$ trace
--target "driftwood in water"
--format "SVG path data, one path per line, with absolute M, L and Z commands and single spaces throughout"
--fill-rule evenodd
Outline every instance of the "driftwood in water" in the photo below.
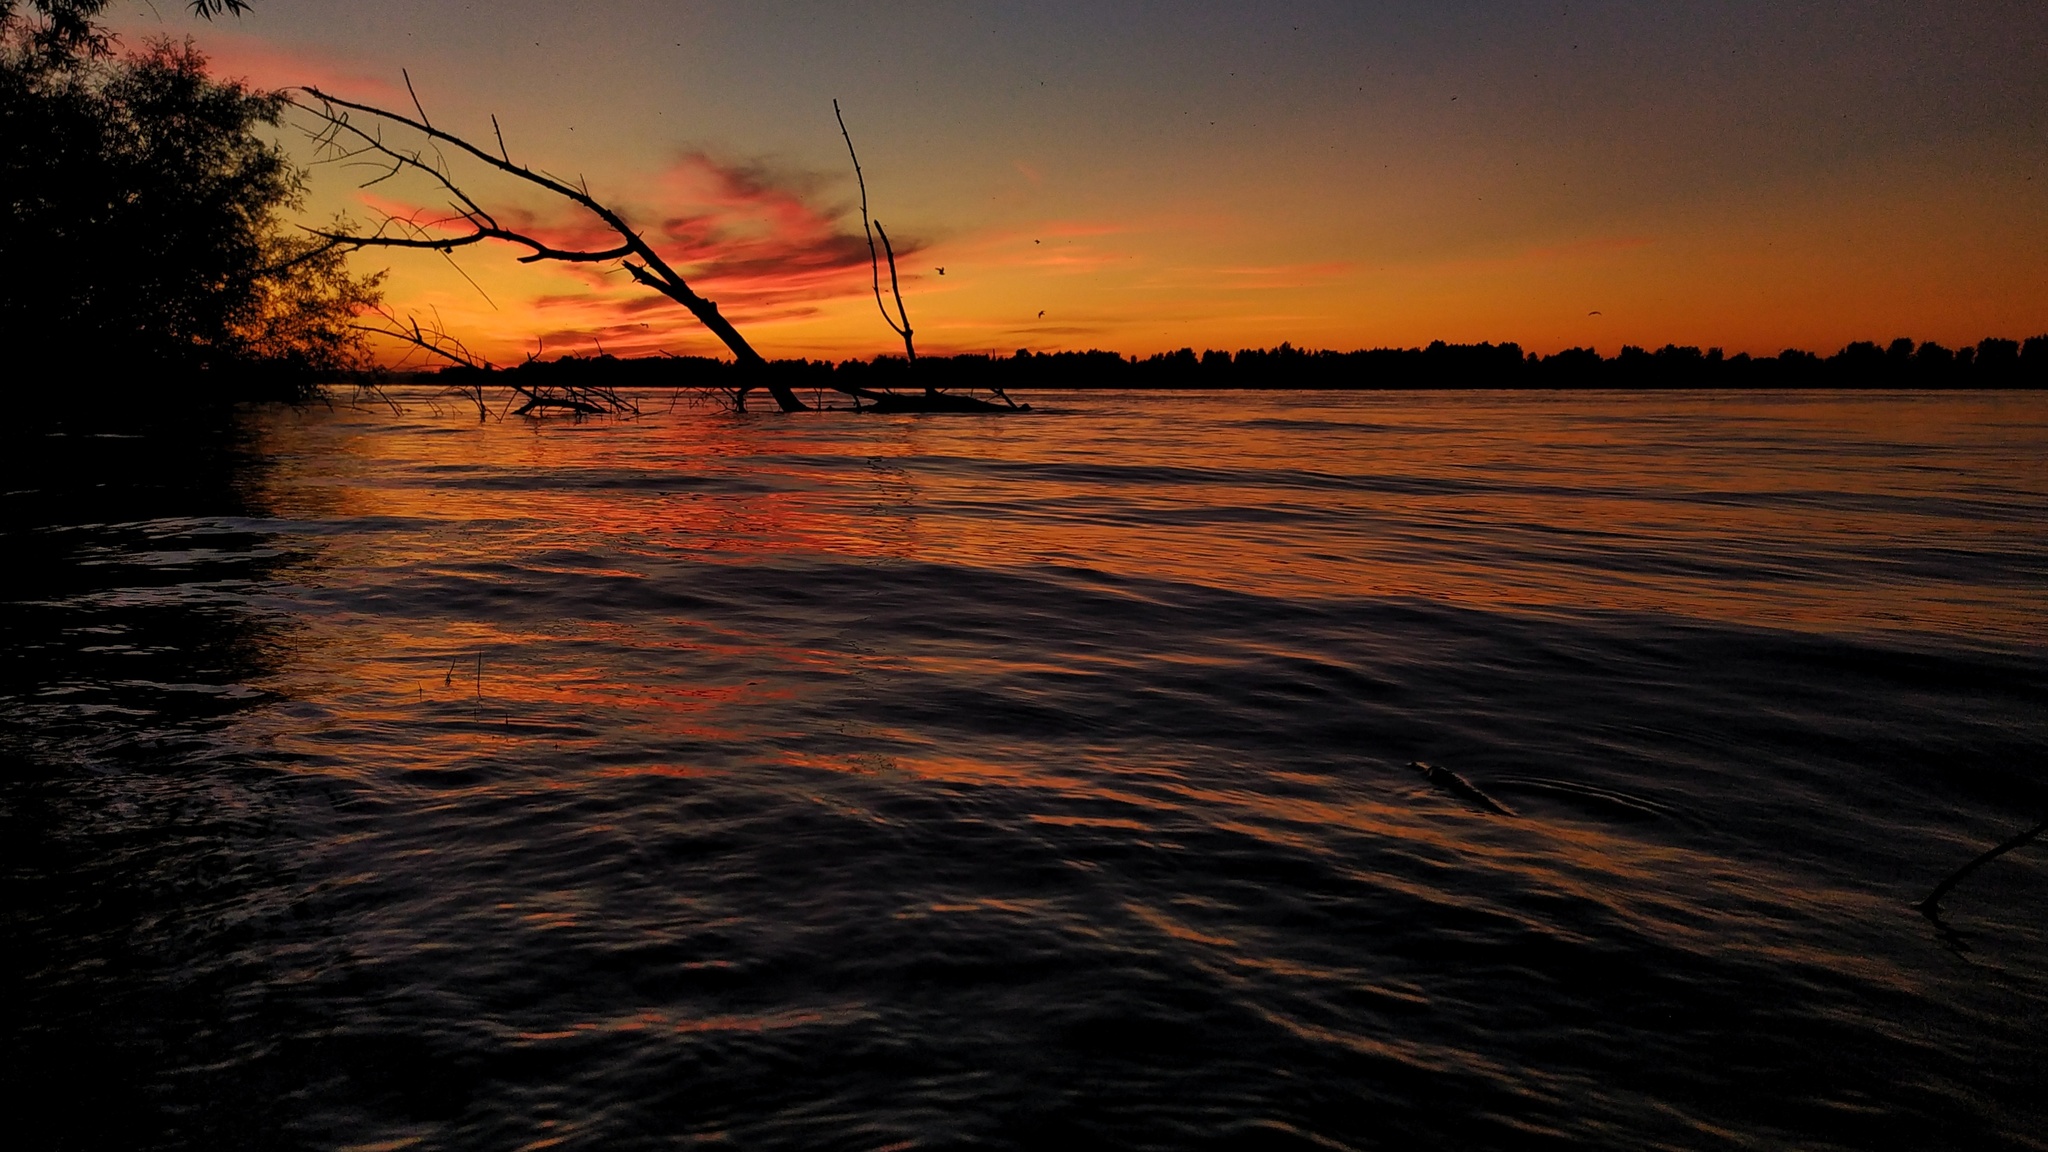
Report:
M 357 325 L 362 330 L 406 343 L 479 375 L 460 377 L 449 388 L 476 406 L 481 421 L 491 413 L 485 394 L 486 383 L 508 388 L 524 402 L 511 413 L 523 416 L 542 410 L 564 410 L 580 415 L 639 414 L 639 406 L 612 388 L 575 382 L 531 384 L 500 371 L 445 330 L 438 320 L 423 325 L 415 315 L 402 318 L 386 307 L 373 310 L 384 322 L 379 325 Z M 529 364 L 538 358 L 537 352 L 528 356 Z
M 469 230 L 461 235 L 439 235 L 416 223 L 388 217 L 372 234 L 315 230 L 315 234 L 344 247 L 414 249 L 447 253 L 491 239 L 528 248 L 520 262 L 619 263 L 635 280 L 684 306 L 728 347 L 743 368 L 760 369 L 767 363 L 710 300 L 700 295 L 616 211 L 597 200 L 580 180 L 575 185 L 512 161 L 493 117 L 499 151 L 495 155 L 452 133 L 433 127 L 415 95 L 416 118 L 338 97 L 309 86 L 298 90 L 312 99 L 296 104 L 321 122 L 314 140 L 330 159 L 343 162 L 370 162 L 383 172 L 371 184 L 410 171 L 424 174 L 453 198 L 456 219 Z M 385 142 L 383 126 L 401 127 L 434 144 L 446 144 L 490 168 L 542 188 L 593 215 L 620 238 L 617 245 L 602 249 L 561 248 L 505 225 L 459 185 L 438 148 L 432 153 Z M 807 407 L 783 384 L 763 382 L 784 412 Z M 351 113 L 369 118 L 368 127 L 353 121 Z
M 903 299 L 892 245 L 878 220 L 871 221 L 864 174 L 838 102 L 834 99 L 833 108 L 853 165 L 860 195 L 860 206 L 865 236 L 871 259 L 871 285 L 876 303 L 886 323 L 903 341 L 907 359 L 914 366 L 917 360 L 912 330 Z M 876 249 L 876 235 L 880 232 L 883 248 L 887 250 L 892 289 L 897 309 L 896 316 L 891 315 L 880 291 L 879 280 L 879 259 Z
M 928 413 L 1002 413 L 1012 411 L 1030 411 L 1030 405 L 1018 405 L 1001 393 L 996 393 L 1005 402 L 1000 404 L 973 397 L 956 395 L 933 389 L 921 394 L 903 394 L 850 388 L 841 390 L 854 394 L 860 411 L 878 414 Z M 858 404 L 862 398 L 869 402 L 864 406 Z
M 1451 770 L 1424 762 L 1411 762 L 1410 767 L 1417 770 L 1433 785 L 1478 807 L 1495 814 L 1512 816 L 1514 813 Z
M 2026 845 L 2048 831 L 2048 815 L 2030 828 L 1998 844 L 1977 856 L 1944 878 L 1925 899 L 1914 905 L 1922 914 L 1939 923 L 1940 902 L 1952 889 L 1980 867 L 2015 849 Z
M 764 387 L 784 412 L 808 410 L 787 382 L 769 371 L 769 365 L 710 300 L 698 294 L 617 211 L 596 199 L 582 180 L 571 183 L 512 160 L 494 116 L 495 153 L 432 124 L 415 94 L 413 116 L 342 98 L 310 86 L 296 90 L 307 97 L 294 103 L 320 122 L 313 139 L 329 161 L 370 164 L 378 172 L 369 185 L 410 172 L 424 175 L 450 197 L 455 216 L 429 225 L 388 215 L 373 232 L 310 230 L 332 244 L 350 249 L 389 248 L 450 253 L 492 240 L 526 248 L 519 262 L 618 263 L 634 280 L 683 305 L 728 347 L 742 373 L 733 388 L 720 390 L 735 409 L 744 410 L 747 392 Z M 509 226 L 461 186 L 439 146 L 444 144 L 488 168 L 546 190 L 594 216 L 619 239 L 607 248 L 564 248 Z M 871 278 L 878 304 L 914 367 L 917 357 L 892 246 L 879 221 L 869 220 L 864 179 L 842 116 L 840 123 L 861 186 L 863 222 L 871 253 Z M 927 382 L 921 396 L 842 383 L 831 388 L 852 398 L 854 411 L 985 413 L 1025 411 L 998 388 L 989 388 L 1001 403 L 949 394 Z M 458 365 L 488 373 L 494 370 L 439 327 L 383 312 L 384 325 L 363 327 Z M 637 411 L 629 401 L 607 388 L 541 389 L 496 376 L 524 399 L 518 414 L 553 408 L 581 413 Z M 879 291 L 880 255 L 886 254 L 897 315 L 891 317 Z M 416 135 L 426 146 L 416 147 L 386 141 L 387 127 Z M 471 378 L 460 389 L 485 414 L 482 382 Z M 465 231 L 450 235 L 439 228 L 457 224 Z
M 863 226 L 871 259 L 871 289 L 886 324 L 902 339 L 908 364 L 914 370 L 918 363 L 913 332 L 902 293 L 894 249 L 880 220 L 871 220 L 864 174 L 837 99 L 832 104 L 856 174 Z M 1029 410 L 1029 405 L 1018 406 L 1000 389 L 990 389 L 1001 400 L 1000 404 L 969 397 L 952 396 L 926 378 L 922 395 L 905 395 L 885 390 L 844 387 L 837 389 L 854 397 L 857 410 L 878 413 L 998 413 Z M 896 312 L 893 317 L 881 293 L 879 282 L 880 260 L 875 242 L 879 234 L 882 254 L 886 254 Z

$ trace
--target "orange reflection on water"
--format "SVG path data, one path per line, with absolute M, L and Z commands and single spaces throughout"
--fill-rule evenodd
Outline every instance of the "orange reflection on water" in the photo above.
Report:
M 595 1034 L 611 1034 L 659 1031 L 681 1034 L 730 1033 L 755 1034 L 798 1028 L 842 1024 L 869 1017 L 869 1013 L 853 1006 L 829 1011 L 797 1010 L 749 1015 L 729 1015 L 705 1017 L 679 1017 L 673 1014 L 650 1010 L 614 1019 L 581 1023 L 567 1029 L 517 1033 L 517 1040 L 527 1043 L 543 1043 Z
M 606 556 L 683 556 L 748 563 L 764 557 L 834 557 L 1018 570 L 1050 565 L 1286 596 L 1410 596 L 1493 608 L 1646 611 L 1814 630 L 1919 628 L 2048 639 L 2032 599 L 1938 565 L 1956 552 L 2025 556 L 2039 549 L 2048 413 L 2039 397 L 1544 394 L 1074 395 L 1044 406 L 1064 410 L 998 421 L 812 415 L 741 417 L 687 410 L 624 423 L 466 426 L 459 417 L 394 421 L 365 417 L 319 431 L 333 517 L 398 517 L 427 526 L 421 551 L 381 558 L 391 564 L 517 563 L 560 576 L 634 577 Z
M 809 574 L 853 563 L 877 581 L 1027 582 L 1044 598 L 1023 610 L 1057 617 L 1064 589 L 1107 589 L 1169 607 L 1205 589 L 1302 605 L 1399 598 L 1525 613 L 1619 612 L 1825 633 L 1897 633 L 1989 644 L 2048 643 L 2042 557 L 2048 554 L 2048 396 L 2020 395 L 1476 394 L 1078 394 L 1040 399 L 1041 413 L 998 419 L 881 418 L 840 413 L 738 416 L 681 409 L 627 421 L 478 423 L 421 392 L 402 415 L 342 410 L 263 417 L 263 502 L 305 530 L 296 698 L 320 701 L 309 730 L 389 743 L 418 769 L 463 763 L 471 741 L 541 742 L 565 755 L 597 755 L 627 731 L 650 743 L 729 750 L 775 743 L 775 762 L 847 770 L 847 757 L 813 750 L 787 711 L 872 674 L 948 679 L 1131 670 L 1115 648 L 1007 643 L 992 635 L 925 641 L 871 629 L 861 603 L 808 590 Z M 1243 805 L 1249 834 L 1285 838 L 1290 822 L 1375 828 L 1383 810 L 1265 811 L 1253 799 L 1101 785 L 1090 798 L 1147 809 L 1178 803 Z M 856 770 L 1068 793 L 1083 786 L 1080 774 L 887 753 Z M 667 752 L 644 758 L 683 775 L 718 767 Z M 1220 659 L 1168 650 L 1148 655 L 1151 669 Z M 918 736 L 877 732 L 859 738 L 917 748 Z M 1289 657 L 1288 637 L 1274 634 L 1262 651 Z M 770 588 L 740 608 L 735 589 Z

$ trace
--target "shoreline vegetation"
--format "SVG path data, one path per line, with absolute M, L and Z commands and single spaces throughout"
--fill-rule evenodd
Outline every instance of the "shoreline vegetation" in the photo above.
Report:
M 1541 357 L 1512 343 L 1369 349 L 1346 352 L 1298 349 L 1285 342 L 1276 348 L 1196 352 L 1189 348 L 1139 359 L 1105 351 L 938 356 L 878 356 L 870 360 L 777 360 L 743 369 L 732 360 L 697 356 L 563 356 L 502 369 L 452 366 L 433 371 L 353 374 L 357 382 L 415 381 L 471 389 L 492 386 L 710 389 L 723 391 L 775 381 L 796 391 L 909 388 L 1006 390 L 1199 390 L 1612 389 L 2036 389 L 2048 387 L 2048 334 L 2021 341 L 1994 338 L 1957 350 L 1929 341 L 1854 342 L 1828 357 L 1792 348 L 1769 358 L 1670 345 L 1653 351 L 1628 345 L 1611 358 L 1580 347 Z
M 295 224 L 307 201 L 306 173 L 270 134 L 285 126 L 288 98 L 211 75 L 206 57 L 189 39 L 153 38 L 131 51 L 117 51 L 114 36 L 96 21 L 106 0 L 0 0 L 0 339 L 15 370 L 9 400 L 62 399 L 69 385 L 84 380 L 223 396 L 248 394 L 311 398 L 315 379 L 372 365 L 356 317 L 379 301 L 381 275 L 352 273 L 342 246 L 310 234 Z M 188 7 L 202 17 L 245 11 L 243 0 L 194 0 Z

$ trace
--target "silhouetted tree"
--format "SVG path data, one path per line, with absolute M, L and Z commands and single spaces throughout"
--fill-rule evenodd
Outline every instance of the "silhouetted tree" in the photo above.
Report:
M 60 66 L 103 57 L 111 53 L 112 37 L 98 21 L 109 0 L 31 0 L 27 7 L 34 15 L 24 16 L 18 0 L 0 0 L 0 37 L 5 37 L 11 46 L 32 52 L 42 63 Z M 249 10 L 246 0 L 191 0 L 187 7 L 195 14 L 209 20 L 215 15 L 229 13 L 238 15 Z
M 258 129 L 279 122 L 286 100 L 208 75 L 206 58 L 190 43 L 160 40 L 129 56 L 114 56 L 110 37 L 94 20 L 105 0 L 36 0 L 28 9 L 0 0 L 0 337 L 12 358 L 35 367 L 97 370 L 111 374 L 284 369 L 296 374 L 355 366 L 363 350 L 351 317 L 375 298 L 375 279 L 350 276 L 340 248 L 288 227 L 287 216 L 302 204 L 302 173 Z M 202 14 L 244 10 L 240 0 L 203 0 L 192 7 Z
M 914 365 L 917 360 L 913 332 L 902 296 L 893 248 L 879 220 L 871 220 L 863 171 L 836 98 L 833 102 L 836 119 L 848 148 L 859 188 L 862 219 L 871 258 L 871 285 L 876 303 L 888 327 L 900 337 L 904 343 L 907 361 Z M 875 233 L 880 233 L 882 247 L 886 251 L 897 312 L 892 316 L 880 292 L 879 279 L 879 258 L 876 251 Z M 927 392 L 936 390 L 928 387 Z
M 2007 383 L 2018 374 L 2020 344 L 2012 339 L 1988 338 L 1977 344 L 1975 363 L 1976 372 L 1979 378 L 1994 385 Z
M 512 159 L 493 116 L 495 152 L 433 124 L 415 95 L 412 115 L 346 99 L 308 86 L 298 106 L 318 120 L 313 138 L 327 160 L 370 167 L 373 183 L 408 174 L 432 183 L 449 200 L 454 215 L 431 223 L 392 216 L 369 232 L 340 228 L 317 234 L 346 249 L 393 248 L 445 253 L 490 241 L 525 249 L 522 263 L 618 264 L 637 282 L 684 306 L 733 352 L 739 377 L 724 390 L 738 408 L 750 389 L 766 388 L 784 412 L 808 409 L 795 393 L 789 373 L 772 369 L 712 301 L 699 294 L 617 210 L 596 198 L 582 180 L 571 182 Z M 494 212 L 458 174 L 449 156 L 542 189 L 595 218 L 611 235 L 598 247 L 564 247 L 514 226 L 509 208 Z M 833 390 L 871 402 L 870 411 L 1009 411 L 1020 407 L 943 394 L 935 376 L 923 375 L 925 395 L 915 399 L 849 379 L 833 382 Z M 375 330 L 446 358 L 448 352 L 415 320 L 386 317 L 395 323 Z M 897 317 L 890 324 L 905 341 L 906 367 L 917 355 L 899 289 Z M 893 250 L 877 222 L 871 235 L 879 235 L 895 278 Z
M 765 373 L 766 362 L 710 300 L 698 294 L 617 211 L 594 197 L 580 180 L 574 184 L 512 160 L 499 132 L 495 154 L 458 135 L 433 126 L 415 97 L 416 118 L 307 87 L 298 106 L 319 120 L 315 141 L 331 161 L 368 164 L 380 170 L 379 180 L 410 172 L 429 180 L 452 199 L 456 214 L 448 223 L 463 229 L 452 234 L 393 217 L 367 233 L 342 227 L 317 234 L 327 242 L 347 249 L 392 248 L 446 252 L 492 240 L 527 249 L 521 262 L 618 263 L 638 282 L 684 306 L 727 345 L 748 377 L 758 378 L 785 412 L 806 409 L 787 384 Z M 547 191 L 592 215 L 618 240 L 608 248 L 564 248 L 512 227 L 461 186 L 440 145 L 485 167 Z M 387 138 L 387 131 L 420 139 L 424 146 Z M 742 405 L 748 382 L 735 393 Z

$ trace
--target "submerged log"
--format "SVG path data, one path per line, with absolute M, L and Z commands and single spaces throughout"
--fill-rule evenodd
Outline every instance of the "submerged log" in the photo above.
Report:
M 1016 404 L 1003 397 L 1005 403 L 997 403 L 973 397 L 935 391 L 905 394 L 883 392 L 861 389 L 855 403 L 859 411 L 881 414 L 920 413 L 956 413 L 1001 414 L 1030 411 L 1030 404 Z M 869 401 L 864 405 L 858 404 L 861 399 Z
M 573 399 L 542 397 L 532 397 L 514 411 L 514 415 L 529 415 L 537 409 L 552 408 L 567 410 L 586 415 L 595 415 L 604 414 L 607 410 L 596 405 Z

